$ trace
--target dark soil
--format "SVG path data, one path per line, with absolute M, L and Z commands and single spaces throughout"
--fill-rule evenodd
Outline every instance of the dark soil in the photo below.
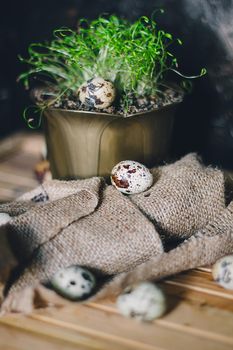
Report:
M 71 94 L 64 96 L 59 100 L 53 103 L 50 107 L 54 108 L 70 110 L 75 110 L 95 112 L 112 114 L 119 115 L 123 117 L 126 117 L 136 113 L 146 112 L 151 110 L 158 109 L 165 106 L 172 104 L 182 102 L 185 93 L 181 90 L 176 90 L 169 88 L 159 95 L 146 97 L 131 97 L 127 112 L 124 109 L 123 101 L 119 99 L 111 106 L 107 108 L 103 109 L 98 109 L 90 107 L 80 103 L 77 96 Z M 45 101 L 48 97 L 46 93 L 41 90 L 39 92 L 38 88 L 33 94 L 34 99 L 38 102 Z

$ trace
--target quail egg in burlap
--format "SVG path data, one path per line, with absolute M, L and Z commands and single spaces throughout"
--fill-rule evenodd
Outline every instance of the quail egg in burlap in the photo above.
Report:
M 73 300 L 80 300 L 90 295 L 95 285 L 95 278 L 93 274 L 88 270 L 77 265 L 74 265 L 58 271 L 54 274 L 50 280 L 51 285 L 56 292 L 62 296 L 68 299 Z
M 122 161 L 115 166 L 114 167 L 111 172 L 111 181 L 113 186 L 121 192 L 125 194 L 133 194 L 140 193 L 148 189 L 152 186 L 153 182 L 153 176 L 148 168 L 142 164 L 138 162 L 130 160 Z

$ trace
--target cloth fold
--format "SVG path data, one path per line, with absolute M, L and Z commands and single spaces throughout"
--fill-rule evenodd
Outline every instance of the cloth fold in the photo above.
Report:
M 226 209 L 221 212 L 218 216 L 203 229 L 199 231 L 191 237 L 186 240 L 181 244 L 167 253 L 154 257 L 127 273 L 123 273 L 117 276 L 106 285 L 93 299 L 101 299 L 107 296 L 119 295 L 127 286 L 146 280 L 157 281 L 180 272 L 194 268 L 212 264 L 216 262 L 220 258 L 226 255 L 233 253 L 233 200 Z
M 18 261 L 22 262 L 28 260 L 32 255 L 34 251 L 44 244 L 49 241 L 71 223 L 93 212 L 99 203 L 99 193 L 102 179 L 96 178 L 89 180 L 82 180 L 69 183 L 65 182 L 59 183 L 58 181 L 46 183 L 43 187 L 49 201 L 41 203 L 35 205 L 33 201 L 31 208 L 25 201 L 28 195 L 23 197 L 22 205 L 26 210 L 22 213 L 11 220 L 8 225 L 9 229 L 8 237 L 13 251 Z M 41 189 L 40 187 L 36 190 L 29 194 L 32 199 L 36 197 Z M 11 207 L 7 212 L 12 215 Z M 54 194 L 57 185 L 56 196 Z M 65 195 L 62 199 L 61 194 Z M 15 204 L 13 204 L 14 209 L 15 211 Z
M 24 310 L 24 306 L 20 300 L 26 300 L 22 296 L 23 291 L 31 296 L 31 301 L 25 304 L 25 310 L 33 307 L 34 294 L 29 289 L 36 289 L 39 283 L 48 281 L 51 276 L 60 269 L 76 264 L 98 270 L 107 275 L 116 275 L 94 298 L 100 298 L 107 295 L 120 293 L 128 284 L 148 279 L 159 279 L 201 265 L 213 263 L 219 258 L 233 252 L 233 202 L 226 208 L 224 194 L 225 190 L 223 174 L 220 170 L 204 166 L 195 154 L 190 154 L 175 163 L 152 169 L 154 180 L 153 186 L 149 190 L 136 195 L 126 196 L 117 191 L 113 186 L 107 186 L 102 179 L 96 178 L 66 182 L 53 180 L 24 195 L 14 202 L 0 205 L 0 211 L 14 216 L 6 225 L 11 245 L 19 262 L 17 278 L 10 283 L 2 309 L 20 311 Z M 178 246 L 168 252 L 171 241 L 175 241 Z
M 149 218 L 155 225 L 161 235 L 164 235 L 166 240 L 174 240 L 187 238 L 191 236 L 198 230 L 202 228 L 216 216 L 225 207 L 224 178 L 223 174 L 220 170 L 209 167 L 205 167 L 200 161 L 196 153 L 192 153 L 187 155 L 175 163 L 152 169 L 155 181 L 154 184 L 148 191 L 132 196 L 132 200 Z
M 116 274 L 130 269 L 147 260 L 152 256 L 163 253 L 163 246 L 159 236 L 154 227 L 132 203 L 123 195 L 110 185 L 104 192 L 102 202 L 93 214 L 77 221 L 71 224 L 64 229 L 55 237 L 39 247 L 34 252 L 32 258 L 21 272 L 19 278 L 15 281 L 10 289 L 8 294 L 17 292 L 30 285 L 32 286 L 41 281 L 45 282 L 56 272 L 60 269 L 75 264 L 86 266 L 97 269 L 106 274 Z

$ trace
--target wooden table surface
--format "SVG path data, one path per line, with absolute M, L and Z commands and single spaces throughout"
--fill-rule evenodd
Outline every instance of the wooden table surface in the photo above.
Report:
M 50 308 L 38 310 L 27 316 L 15 314 L 5 316 L 0 319 L 0 350 L 49 350 L 72 349 L 89 350 L 93 349 L 106 350 L 195 350 L 218 350 L 233 349 L 233 293 L 218 286 L 213 282 L 208 267 L 190 271 L 165 280 L 161 285 L 166 293 L 171 306 L 169 312 L 163 317 L 149 324 L 142 324 L 122 317 L 117 310 L 113 299 L 102 302 L 83 305 L 76 303 L 58 309 Z M 0 201 L 12 200 L 22 193 L 36 186 L 37 182 L 32 170 L 40 158 L 44 142 L 43 137 L 38 134 L 18 134 L 0 143 Z

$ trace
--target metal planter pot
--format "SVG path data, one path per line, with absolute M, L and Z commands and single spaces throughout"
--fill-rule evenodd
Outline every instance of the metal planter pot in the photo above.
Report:
M 173 125 L 175 104 L 151 111 L 137 114 L 124 118 L 120 116 L 101 113 L 55 109 L 48 109 L 45 113 L 44 122 L 49 161 L 50 161 L 53 178 L 85 178 L 95 176 L 108 176 L 116 163 L 123 160 L 130 159 L 138 161 L 150 167 L 165 159 L 168 155 Z

